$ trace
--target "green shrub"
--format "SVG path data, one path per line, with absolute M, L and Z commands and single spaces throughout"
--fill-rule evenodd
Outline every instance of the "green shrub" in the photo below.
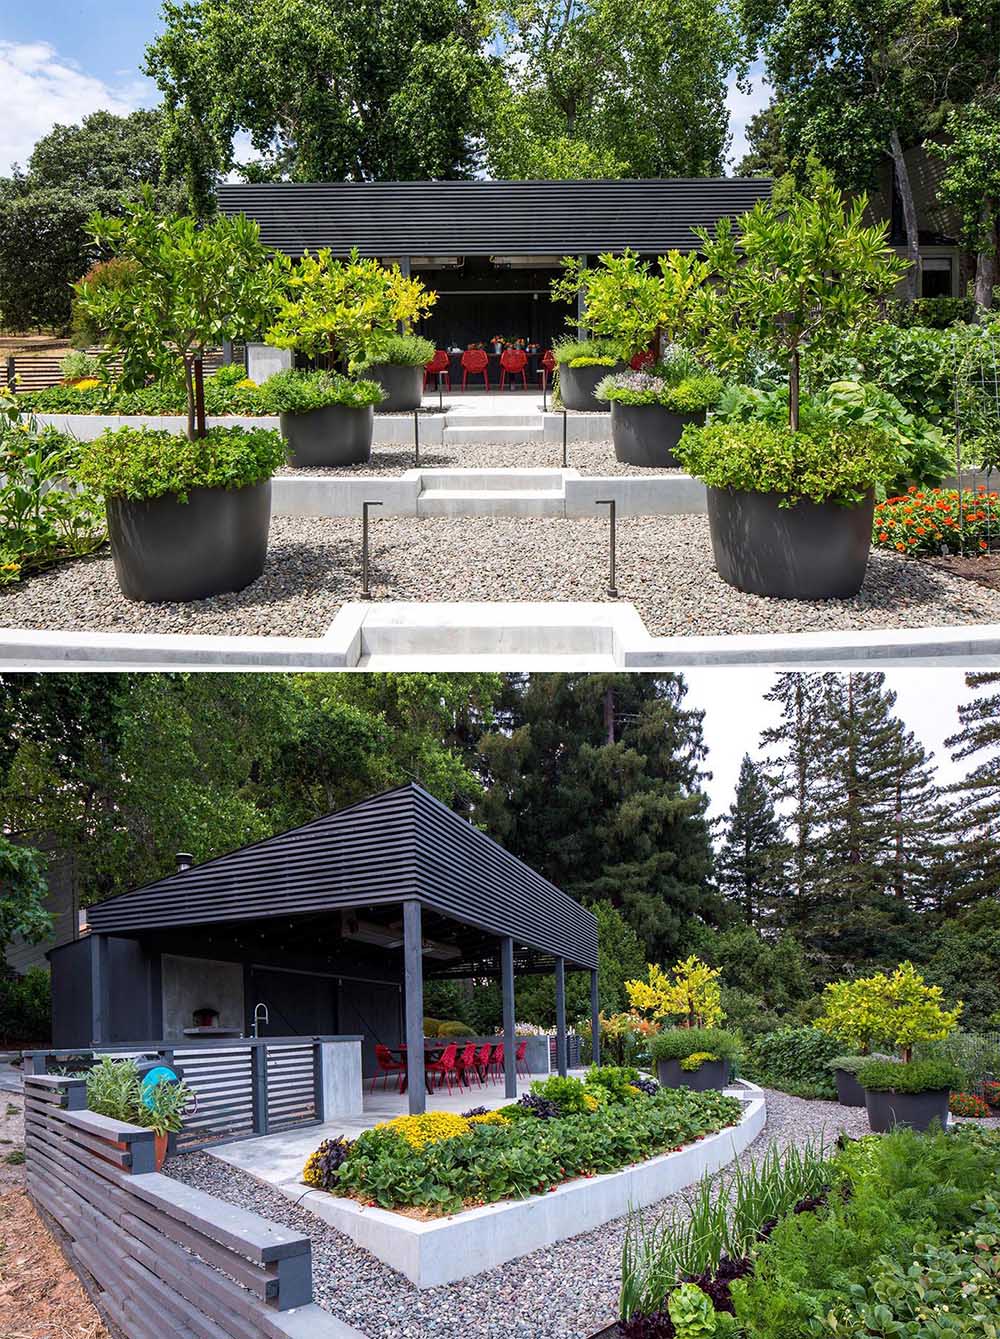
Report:
M 785 1027 L 753 1039 L 746 1049 L 742 1070 L 746 1076 L 767 1087 L 805 1097 L 835 1099 L 836 1093 L 828 1063 L 840 1053 L 840 1043 L 811 1027 Z
M 210 379 L 212 384 L 218 389 L 223 387 L 228 388 L 234 387 L 247 380 L 247 371 L 243 364 L 235 362 L 221 365 Z
M 930 1060 L 906 1063 L 878 1060 L 870 1060 L 856 1072 L 858 1082 L 867 1089 L 874 1091 L 893 1091 L 905 1093 L 918 1093 L 960 1087 L 961 1075 L 956 1067 L 945 1062 Z
M 595 388 L 596 399 L 627 405 L 655 405 L 676 413 L 693 413 L 705 411 L 717 402 L 723 389 L 722 379 L 710 373 L 700 372 L 675 381 L 659 375 L 655 368 L 648 371 L 630 371 L 605 377 Z
M 65 380 L 72 381 L 100 376 L 100 366 L 96 358 L 81 350 L 74 350 L 63 357 L 60 363 L 60 372 Z
M 190 489 L 199 487 L 244 488 L 267 480 L 285 462 L 285 449 L 279 433 L 270 430 L 212 427 L 203 438 L 192 440 L 166 431 L 128 427 L 107 431 L 92 441 L 80 443 L 79 480 L 106 496 L 140 500 L 174 494 L 183 503 Z
M 919 327 L 937 329 L 944 329 L 953 325 L 975 321 L 976 305 L 972 298 L 952 298 L 938 297 L 888 303 L 887 315 L 895 325 L 905 328 Z
M 357 370 L 362 371 L 376 364 L 387 364 L 399 366 L 423 366 L 434 356 L 435 346 L 433 342 L 420 336 L 408 334 L 387 336 L 370 345 L 366 351 L 366 355 L 357 366 Z
M 20 395 L 17 399 L 24 408 L 39 413 L 151 415 L 182 415 L 185 411 L 184 385 L 175 379 L 162 379 L 128 391 L 113 383 L 102 383 L 98 386 L 82 390 L 69 386 L 58 386 Z M 205 380 L 204 389 L 207 416 L 271 414 L 275 412 L 268 402 L 264 387 L 243 384 L 246 375 L 240 368 L 241 378 L 234 385 L 221 371 Z
M 790 506 L 803 499 L 852 506 L 859 504 L 870 489 L 883 487 L 897 477 L 904 463 L 898 448 L 883 430 L 858 425 L 824 426 L 793 432 L 787 427 L 761 422 L 712 422 L 703 427 L 687 426 L 675 451 L 678 460 L 711 488 L 781 494 L 781 505 Z
M 893 1057 L 876 1053 L 868 1055 L 845 1055 L 837 1056 L 827 1062 L 827 1068 L 832 1072 L 838 1069 L 855 1076 L 862 1067 L 874 1060 L 893 1061 Z
M 634 1085 L 640 1076 L 638 1070 L 632 1067 L 604 1065 L 599 1066 L 591 1065 L 586 1075 L 586 1087 L 592 1090 L 596 1088 L 604 1090 L 610 1099 L 616 1101 L 629 1101 L 634 1095 Z
M 471 1037 L 473 1033 L 470 1027 L 467 1023 L 455 1020 L 447 1020 L 439 1023 L 437 1035 L 443 1037 Z
M 961 1077 L 959 1086 L 968 1091 L 978 1091 L 991 1079 L 1000 1073 L 1000 1039 L 996 1035 L 956 1031 L 946 1038 L 918 1044 L 914 1049 L 914 1058 L 920 1060 L 937 1060 L 950 1064 L 957 1068 Z
M 440 1020 L 426 1016 L 423 1020 L 423 1032 L 425 1037 L 437 1037 L 441 1025 Z
M 131 1059 L 118 1059 L 106 1055 L 97 1060 L 87 1073 L 87 1107 L 93 1112 L 154 1130 L 156 1134 L 175 1133 L 182 1129 L 184 1115 L 194 1095 L 184 1082 L 170 1083 L 161 1079 L 154 1087 L 151 1095 L 143 1094 L 141 1081 L 135 1061 Z
M 586 1113 L 590 1109 L 583 1081 L 573 1077 L 563 1077 L 557 1074 L 543 1080 L 534 1081 L 531 1086 L 532 1093 L 556 1104 L 561 1116 Z
M 14 1043 L 47 1043 L 51 1035 L 51 985 L 49 973 L 38 967 L 29 969 L 24 975 L 0 975 L 0 1042 L 6 1045 Z
M 263 397 L 275 413 L 303 413 L 332 406 L 362 408 L 378 404 L 383 397 L 383 390 L 375 381 L 357 380 L 326 371 L 303 372 L 293 368 L 272 375 L 262 386 Z
M 741 1046 L 739 1037 L 730 1031 L 716 1028 L 669 1028 L 651 1038 L 650 1049 L 653 1061 L 683 1060 L 695 1054 L 709 1054 L 719 1058 L 734 1060 L 740 1056 Z
M 620 347 L 615 341 L 604 339 L 580 340 L 567 337 L 555 341 L 553 345 L 553 354 L 557 363 L 574 367 L 595 366 L 599 365 L 611 367 L 622 361 Z

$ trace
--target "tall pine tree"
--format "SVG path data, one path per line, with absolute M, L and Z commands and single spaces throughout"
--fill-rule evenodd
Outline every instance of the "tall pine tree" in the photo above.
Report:
M 483 738 L 486 792 L 477 813 L 493 836 L 569 893 L 585 902 L 607 899 L 634 928 L 651 959 L 670 960 L 684 948 L 695 918 L 713 922 L 721 904 L 710 886 L 712 856 L 701 765 L 706 753 L 702 735 L 702 713 L 683 707 L 685 684 L 679 675 L 537 675 L 512 681 L 504 707 L 503 729 Z
M 952 851 L 952 883 L 946 905 L 967 904 L 985 897 L 995 897 L 1000 891 L 1000 861 L 997 856 L 1000 833 L 1000 672 L 971 672 L 966 675 L 966 685 L 977 695 L 958 709 L 960 731 L 946 740 L 953 761 L 973 764 L 965 779 L 948 788 L 955 801 L 955 840 Z
M 724 821 L 724 838 L 717 858 L 716 877 L 719 888 L 725 897 L 739 906 L 748 926 L 763 928 L 775 914 L 776 904 L 782 903 L 788 891 L 787 868 L 789 849 L 762 769 L 747 753 L 742 760 L 734 801 Z

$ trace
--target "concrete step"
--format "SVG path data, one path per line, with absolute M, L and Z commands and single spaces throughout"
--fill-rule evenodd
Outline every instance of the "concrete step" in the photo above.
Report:
M 545 440 L 543 423 L 540 417 L 533 426 L 511 426 L 507 423 L 491 426 L 476 422 L 467 426 L 445 426 L 443 430 L 443 443 L 447 445 L 476 444 L 510 441 L 520 443 L 536 442 L 540 443 Z
M 584 660 L 592 667 L 614 664 L 616 646 L 616 625 L 623 619 L 638 620 L 631 605 L 580 603 L 479 603 L 420 605 L 405 603 L 372 604 L 366 612 L 362 628 L 359 666 L 371 667 L 383 658 L 443 656 L 532 657 L 536 664 L 542 657 L 567 656 Z
M 521 470 L 487 469 L 483 468 L 455 469 L 441 469 L 421 471 L 421 489 L 424 494 L 440 490 L 481 492 L 485 490 L 496 490 L 514 493 L 522 490 L 564 492 L 562 470 L 540 468 Z
M 526 428 L 543 427 L 543 418 L 541 412 L 525 413 L 503 413 L 477 414 L 473 412 L 466 411 L 445 414 L 445 428 L 453 427 L 485 429 L 512 428 Z
M 462 488 L 458 489 L 434 489 L 419 495 L 417 501 L 417 516 L 563 516 L 565 512 L 565 498 L 563 492 L 550 489 L 521 489 L 517 490 L 485 489 L 475 490 Z

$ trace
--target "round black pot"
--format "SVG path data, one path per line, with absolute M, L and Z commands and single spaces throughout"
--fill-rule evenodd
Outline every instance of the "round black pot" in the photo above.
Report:
M 378 408 L 381 412 L 394 412 L 411 411 L 420 407 L 422 401 L 425 370 L 423 365 L 401 365 L 384 363 L 373 365 L 365 370 L 364 376 L 377 382 L 383 389 L 384 397 Z
M 834 1072 L 839 1104 L 858 1108 L 866 1106 L 865 1091 L 858 1082 L 855 1074 L 837 1067 Z
M 339 466 L 364 463 L 370 459 L 373 430 L 373 407 L 359 408 L 335 405 L 302 413 L 280 413 L 280 430 L 288 446 L 290 464 L 297 467 L 322 466 Z
M 565 363 L 561 363 L 558 370 L 560 395 L 565 409 L 577 411 L 607 411 L 606 403 L 597 400 L 593 394 L 598 383 L 610 374 L 618 373 L 624 370 L 624 364 L 619 362 L 611 366 L 605 365 L 574 368 Z
M 897 1126 L 905 1126 L 918 1131 L 926 1131 L 934 1119 L 938 1120 L 943 1128 L 947 1125 L 950 1091 L 946 1089 L 915 1093 L 902 1093 L 891 1091 L 875 1091 L 865 1089 L 865 1103 L 871 1130 L 878 1133 L 887 1132 Z
M 831 502 L 815 503 L 804 499 L 787 508 L 780 507 L 781 494 L 748 492 L 710 487 L 708 491 L 708 511 L 715 564 L 722 579 L 739 590 L 770 597 L 814 600 L 851 598 L 859 592 L 864 579 L 871 542 L 874 505 L 873 491 L 858 507 L 844 507 Z
M 661 1086 L 671 1088 L 685 1086 L 694 1091 L 722 1090 L 729 1083 L 730 1064 L 728 1060 L 706 1061 L 696 1071 L 685 1071 L 677 1059 L 657 1061 L 657 1077 Z
M 702 425 L 706 418 L 705 412 L 680 414 L 672 412 L 659 405 L 632 405 L 611 401 L 611 425 L 615 455 L 618 461 L 638 466 L 670 468 L 678 467 L 680 463 L 672 453 L 685 427 L 690 424 Z
M 184 504 L 172 495 L 141 501 L 110 497 L 106 506 L 113 561 L 121 592 L 129 599 L 143 602 L 190 601 L 243 589 L 261 575 L 266 560 L 271 506 L 271 480 L 242 489 L 193 488 Z

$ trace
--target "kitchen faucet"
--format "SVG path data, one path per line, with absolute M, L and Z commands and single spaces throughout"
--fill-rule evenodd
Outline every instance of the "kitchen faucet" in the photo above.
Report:
M 262 1003 L 258 1003 L 254 1009 L 252 1030 L 255 1039 L 259 1037 L 259 1027 L 262 1022 L 265 1026 L 269 1024 L 269 1013 L 266 1004 Z

